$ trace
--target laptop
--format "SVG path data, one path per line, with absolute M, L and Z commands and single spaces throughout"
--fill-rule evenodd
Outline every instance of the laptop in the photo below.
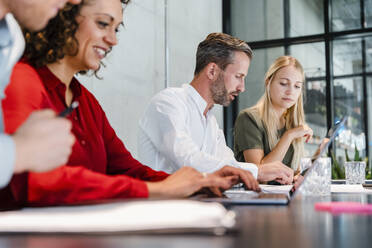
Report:
M 290 187 L 289 193 L 273 193 L 268 190 L 263 190 L 262 192 L 258 193 L 252 191 L 236 190 L 229 190 L 225 192 L 223 197 L 218 197 L 206 198 L 200 199 L 204 201 L 208 201 L 219 202 L 225 204 L 257 205 L 288 205 L 295 196 L 299 189 L 303 184 L 314 167 L 316 160 L 322 156 L 329 146 L 344 127 L 348 116 L 345 116 L 328 131 L 327 136 L 317 150 L 313 156 L 311 160 L 311 165 L 300 174 L 305 177 L 296 189 L 294 185 Z M 272 186 L 275 187 L 282 187 L 280 186 Z M 288 192 L 288 189 L 283 191 Z

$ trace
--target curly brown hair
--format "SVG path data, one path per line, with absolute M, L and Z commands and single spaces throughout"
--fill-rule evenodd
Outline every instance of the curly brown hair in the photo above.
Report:
M 75 36 L 78 26 L 76 19 L 81 9 L 85 5 L 95 0 L 82 0 L 80 4 L 76 5 L 68 4 L 57 14 L 57 16 L 50 20 L 47 26 L 43 30 L 36 32 L 32 32 L 26 29 L 23 30 L 26 42 L 26 48 L 23 57 L 32 65 L 37 68 L 53 63 L 61 59 L 66 55 L 71 56 L 75 56 L 78 52 L 79 48 L 79 44 Z M 123 5 L 123 7 L 128 4 L 131 0 L 120 0 Z

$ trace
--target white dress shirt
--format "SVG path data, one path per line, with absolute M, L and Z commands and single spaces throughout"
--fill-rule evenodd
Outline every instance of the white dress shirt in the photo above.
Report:
M 258 168 L 255 164 L 237 162 L 232 151 L 226 144 L 223 132 L 219 127 L 215 117 L 209 110 L 205 117 L 203 113 L 206 108 L 207 103 L 192 86 L 188 84 L 184 84 L 181 88 L 168 88 L 163 90 L 153 97 L 144 115 L 139 124 L 138 145 L 138 152 L 140 161 L 156 170 L 161 170 L 171 174 L 185 165 L 193 167 L 201 172 L 211 173 L 227 165 L 249 170 L 257 179 Z
M 1 188 L 7 185 L 13 174 L 15 157 L 15 145 L 12 139 L 9 135 L 4 134 L 4 131 L 2 115 L 1 101 L 4 97 L 4 91 L 9 82 L 9 80 L 13 67 L 22 54 L 25 46 L 23 36 L 19 25 L 11 14 L 7 14 L 4 19 L 0 19 L 0 188 Z

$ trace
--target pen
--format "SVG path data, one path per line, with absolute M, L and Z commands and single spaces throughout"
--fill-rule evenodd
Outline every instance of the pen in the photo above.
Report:
M 77 101 L 73 101 L 71 105 L 58 114 L 58 117 L 65 117 L 69 115 L 74 109 L 78 107 L 79 103 Z

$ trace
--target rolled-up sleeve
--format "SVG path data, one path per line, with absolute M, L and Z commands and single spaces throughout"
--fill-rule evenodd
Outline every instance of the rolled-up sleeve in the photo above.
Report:
M 0 134 L 0 188 L 2 188 L 6 186 L 9 182 L 12 176 L 14 168 L 15 156 L 15 146 L 14 142 L 10 136 L 4 134 Z
M 255 178 L 257 179 L 258 173 L 258 169 L 257 165 L 256 165 L 252 163 L 239 162 L 235 161 L 232 165 L 235 167 L 250 171 Z

